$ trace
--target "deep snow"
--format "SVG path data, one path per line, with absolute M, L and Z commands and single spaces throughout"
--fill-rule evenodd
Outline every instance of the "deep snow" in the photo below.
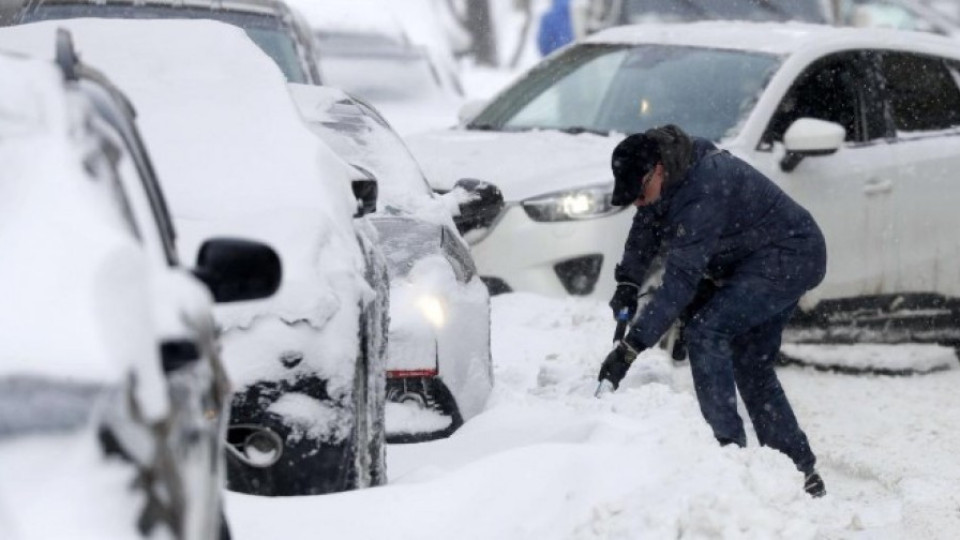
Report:
M 285 499 L 267 499 L 230 494 L 227 513 L 237 539 L 337 537 L 356 539 L 393 538 L 406 539 L 717 538 L 952 538 L 960 526 L 960 465 L 953 452 L 960 442 L 959 369 L 916 377 L 851 376 L 794 367 L 780 368 L 781 379 L 816 452 L 829 494 L 822 500 L 811 500 L 801 490 L 802 477 L 784 455 L 755 445 L 745 450 L 718 447 L 700 416 L 687 365 L 674 366 L 662 351 L 644 352 L 618 392 L 601 400 L 593 398 L 596 371 L 609 346 L 614 326 L 607 306 L 591 301 L 512 294 L 493 298 L 493 339 L 496 386 L 484 412 L 466 424 L 449 439 L 414 445 L 391 445 L 388 450 L 390 486 L 336 495 Z M 898 348 L 887 348 L 883 354 L 898 356 Z

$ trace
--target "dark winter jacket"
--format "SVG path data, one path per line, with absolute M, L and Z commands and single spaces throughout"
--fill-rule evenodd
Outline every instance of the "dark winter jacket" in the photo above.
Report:
M 667 173 L 659 201 L 637 210 L 626 244 L 624 255 L 614 274 L 618 282 L 642 283 L 654 258 L 663 248 L 665 265 L 662 285 L 644 307 L 628 339 L 649 348 L 655 343 L 693 298 L 699 282 L 705 277 L 721 282 L 732 280 L 767 280 L 801 291 L 815 287 L 825 276 L 826 250 L 822 233 L 810 214 L 759 171 L 705 139 L 688 138 L 681 132 L 661 134 L 675 142 L 660 141 Z

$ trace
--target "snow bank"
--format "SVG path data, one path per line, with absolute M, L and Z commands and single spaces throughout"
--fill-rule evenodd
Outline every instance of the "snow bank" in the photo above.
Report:
M 136 528 L 136 518 L 147 501 L 143 493 L 131 488 L 136 480 L 136 469 L 118 459 L 105 461 L 94 430 L 86 430 L 76 435 L 31 437 L 0 445 L 0 513 L 0 538 L 7 540 L 45 540 L 55 538 L 68 538 L 76 540 L 130 539 L 142 538 Z M 167 529 L 159 525 L 151 540 L 165 540 L 171 537 Z
M 800 361 L 807 365 L 817 367 L 846 369 L 856 371 L 878 371 L 882 373 L 902 373 L 911 372 L 922 373 L 955 367 L 957 357 L 952 348 L 937 345 L 917 344 L 904 344 L 892 345 L 878 344 L 832 345 L 785 344 L 781 350 L 789 357 Z
M 592 397 L 597 369 L 614 329 L 606 306 L 575 300 L 549 300 L 531 295 L 516 294 L 494 297 L 494 350 L 498 385 L 485 411 L 448 439 L 420 445 L 396 445 L 389 448 L 390 487 L 325 497 L 269 500 L 231 494 L 228 507 L 237 539 L 267 537 L 308 538 L 321 528 L 326 534 L 357 539 L 394 538 L 538 539 L 547 538 L 607 539 L 612 538 L 815 538 L 818 530 L 814 510 L 818 504 L 801 491 L 802 478 L 787 457 L 766 448 L 719 448 L 702 419 L 695 400 L 663 353 L 645 352 L 619 392 L 599 401 Z

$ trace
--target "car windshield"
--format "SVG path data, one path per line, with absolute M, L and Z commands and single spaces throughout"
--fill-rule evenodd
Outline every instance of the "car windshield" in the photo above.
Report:
M 634 133 L 669 123 L 681 125 L 690 133 L 715 140 L 733 135 L 780 64 L 781 58 L 773 55 L 739 51 L 660 45 L 584 45 L 575 46 L 558 56 L 544 62 L 490 103 L 468 127 L 472 129 L 515 131 L 547 129 L 571 132 Z
M 725 20 L 764 20 L 777 21 L 796 20 L 814 23 L 827 23 L 819 0 L 726 0 L 722 1 L 712 0 L 626 0 L 624 18 L 627 23 L 645 22 L 652 19 L 668 21 Z
M 307 83 L 308 79 L 300 59 L 295 41 L 279 18 L 265 14 L 242 13 L 224 10 L 117 4 L 66 4 L 44 3 L 27 10 L 20 19 L 23 23 L 39 21 L 79 18 L 154 19 L 210 19 L 240 27 L 279 67 L 288 81 L 296 83 Z

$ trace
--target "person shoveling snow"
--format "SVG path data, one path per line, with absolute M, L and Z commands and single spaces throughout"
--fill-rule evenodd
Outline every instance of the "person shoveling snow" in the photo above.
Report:
M 826 494 L 824 482 L 815 469 L 816 458 L 796 418 L 774 370 L 783 330 L 803 294 L 823 281 L 826 264 L 825 239 L 812 216 L 760 172 L 706 140 L 687 136 L 680 128 L 670 125 L 627 137 L 613 150 L 612 163 L 615 185 L 611 203 L 619 207 L 633 204 L 638 208 L 620 264 L 614 269 L 618 286 L 610 305 L 616 317 L 624 311 L 636 315 L 640 285 L 662 244 L 666 249 L 663 283 L 636 318 L 635 324 L 604 361 L 597 379 L 617 387 L 640 352 L 654 345 L 683 311 L 688 312 L 684 331 L 700 410 L 721 445 L 746 446 L 746 432 L 736 407 L 738 389 L 754 426 L 759 442 L 789 456 L 805 477 L 804 489 L 815 498 Z

